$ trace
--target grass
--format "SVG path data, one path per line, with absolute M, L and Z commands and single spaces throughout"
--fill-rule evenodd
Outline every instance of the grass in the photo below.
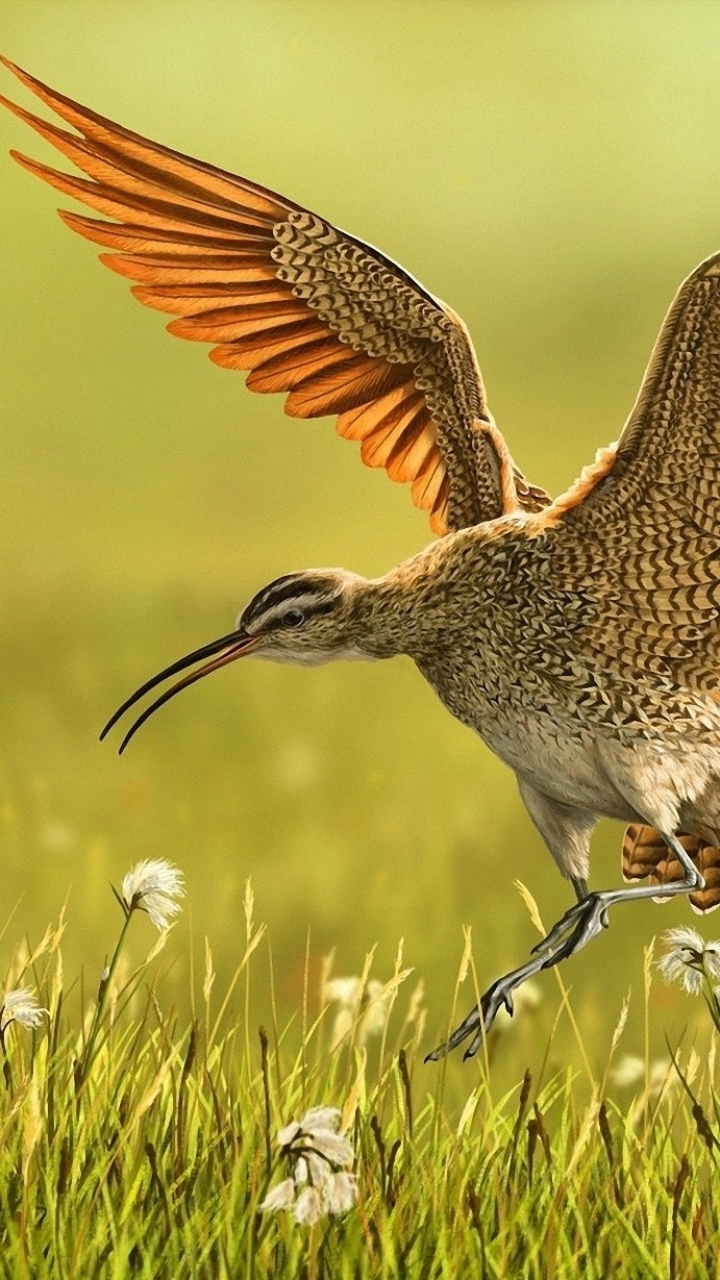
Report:
M 660 1087 L 641 1085 L 639 1095 L 612 1100 L 610 1060 L 592 1088 L 573 1070 L 550 1071 L 552 1036 L 536 1079 L 528 1070 L 512 1088 L 495 1097 L 493 1059 L 502 1030 L 491 1032 L 481 1061 L 467 1065 L 467 1088 L 462 1106 L 447 1096 L 445 1064 L 426 1068 L 418 1054 L 424 1023 L 421 997 L 399 958 L 382 995 L 388 1015 L 382 1035 L 363 1044 L 359 1014 L 338 1039 L 331 1010 L 306 981 L 300 1009 L 282 1026 L 275 1007 L 271 946 L 248 884 L 244 898 L 245 951 L 224 993 L 217 993 L 211 950 L 206 943 L 203 977 L 186 1019 L 163 1007 L 163 990 L 176 934 L 162 932 L 143 963 L 129 968 L 129 934 L 142 931 L 131 915 L 111 982 L 104 974 L 95 997 L 75 981 L 66 989 L 62 953 L 64 921 L 14 958 L 5 986 L 34 985 L 49 1009 L 39 1030 L 7 1026 L 0 1107 L 0 1275 L 19 1277 L 291 1277 L 606 1276 L 621 1266 L 626 1277 L 698 1277 L 715 1275 L 720 1199 L 717 1176 L 720 1118 L 716 1068 L 716 1043 L 674 1049 L 674 1067 Z M 359 1201 L 347 1215 L 299 1226 L 289 1213 L 261 1213 L 258 1205 L 285 1172 L 276 1131 L 316 1103 L 342 1108 L 342 1127 L 354 1149 Z M 267 1033 L 251 1019 L 253 990 L 270 1014 Z M 650 952 L 646 958 L 646 1017 L 653 1011 Z M 611 1042 L 611 1058 L 623 1033 L 624 1015 Z M 572 1011 L 565 991 L 559 1016 Z M 92 1053 L 87 1038 L 99 1024 Z M 361 979 L 367 985 L 372 953 Z

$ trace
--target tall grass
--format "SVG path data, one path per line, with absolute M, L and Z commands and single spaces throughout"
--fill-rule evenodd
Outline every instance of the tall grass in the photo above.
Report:
M 714 1031 L 708 1045 L 674 1047 L 674 1065 L 661 1085 L 642 1084 L 622 1105 L 608 1096 L 611 1062 L 592 1088 L 569 1071 L 529 1073 L 502 1097 L 494 1094 L 492 1057 L 502 1030 L 490 1033 L 481 1062 L 467 1065 L 467 1092 L 459 1105 L 448 1096 L 445 1066 L 427 1067 L 418 1056 L 424 1021 L 419 993 L 399 961 L 381 996 L 387 1016 L 381 1036 L 362 1042 L 362 1005 L 340 1035 L 331 1010 L 306 983 L 302 1005 L 288 1025 L 279 1025 L 275 1009 L 270 940 L 256 919 L 250 886 L 245 895 L 245 952 L 226 990 L 217 992 L 210 946 L 206 943 L 203 975 L 185 1021 L 163 1005 L 163 985 L 175 937 L 163 932 L 143 963 L 131 969 L 125 948 L 110 980 L 104 974 L 94 994 L 62 971 L 63 920 L 33 948 L 23 945 L 10 965 L 5 988 L 34 985 L 49 1011 L 39 1031 L 12 1024 L 5 1029 L 4 1084 L 0 1093 L 0 1275 L 18 1277 L 309 1277 L 601 1276 L 698 1277 L 716 1275 L 720 1193 L 717 1172 L 720 1124 Z M 262 1213 L 258 1206 L 286 1171 L 276 1131 L 315 1103 L 337 1106 L 354 1151 L 359 1201 L 348 1214 L 303 1227 L 288 1212 Z M 267 1030 L 250 1022 L 251 994 L 267 1009 Z M 652 1017 L 652 985 L 647 962 L 646 1008 Z M 91 1058 L 86 1051 L 93 1026 L 97 1034 Z M 131 919 L 128 934 L 147 928 Z M 372 955 L 361 978 L 367 986 Z

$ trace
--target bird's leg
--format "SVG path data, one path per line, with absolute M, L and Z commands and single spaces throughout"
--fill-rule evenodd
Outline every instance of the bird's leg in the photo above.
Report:
M 572 881 L 579 900 L 532 950 L 532 958 L 523 965 L 496 980 L 481 998 L 480 1002 L 454 1031 L 446 1042 L 427 1056 L 426 1061 L 437 1061 L 472 1035 L 472 1040 L 464 1055 L 466 1059 L 477 1053 L 499 1010 L 503 1005 L 511 1015 L 513 1011 L 512 993 L 528 979 L 568 958 L 587 944 L 608 925 L 608 909 L 618 903 L 658 897 L 658 886 L 646 886 L 586 893 L 581 897 L 584 883 Z M 704 888 L 704 878 L 675 835 L 664 835 L 664 839 L 683 868 L 685 875 L 683 879 L 662 887 L 663 896 L 673 896 Z
M 473 1039 L 464 1055 L 465 1059 L 474 1056 L 482 1043 L 483 1034 L 488 1033 L 500 1008 L 504 1006 L 509 1014 L 513 1013 L 513 992 L 526 981 L 567 956 L 584 945 L 593 935 L 589 933 L 581 939 L 584 923 L 581 919 L 572 927 L 563 930 L 564 941 L 558 938 L 554 946 L 550 946 L 550 934 L 541 942 L 530 960 L 496 980 L 482 996 L 480 1002 L 451 1034 L 447 1041 L 427 1056 L 425 1061 L 437 1061 L 472 1035 Z M 564 924 L 578 908 L 574 907 L 558 924 Z M 585 902 L 598 895 L 589 895 Z M 602 925 L 598 926 L 595 932 L 599 932 Z M 555 935 L 558 925 L 551 932 Z
M 577 898 L 579 902 L 584 900 L 589 895 L 589 888 L 586 880 L 578 877 L 571 877 L 571 882 Z

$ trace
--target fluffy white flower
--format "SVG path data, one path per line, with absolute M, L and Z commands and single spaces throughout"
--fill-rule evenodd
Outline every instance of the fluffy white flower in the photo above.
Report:
M 39 1005 L 37 998 L 30 988 L 19 988 L 7 992 L 0 1003 L 0 1028 L 4 1031 L 11 1022 L 15 1022 L 28 1029 L 37 1029 L 42 1023 L 44 1017 L 49 1016 L 48 1011 Z
M 298 1196 L 293 1208 L 294 1217 L 298 1223 L 311 1225 L 318 1221 L 324 1212 L 323 1198 L 318 1190 L 311 1186 L 305 1186 Z
M 276 1141 L 280 1147 L 286 1149 L 294 1148 L 294 1155 L 298 1158 L 301 1152 L 314 1152 L 334 1165 L 343 1166 L 352 1162 L 353 1156 L 352 1148 L 348 1140 L 338 1133 L 341 1117 L 340 1109 L 331 1107 L 315 1107 L 307 1111 L 300 1121 L 293 1121 L 278 1132 Z
M 308 1110 L 300 1120 L 299 1126 L 305 1134 L 309 1135 L 319 1128 L 324 1130 L 329 1129 L 336 1133 L 339 1128 L 341 1119 L 341 1112 L 339 1108 L 326 1106 L 318 1106 Z
M 162 931 L 167 930 L 172 920 L 181 910 L 179 900 L 184 894 L 184 883 L 181 871 L 165 859 L 145 859 L 136 864 L 125 876 L 122 885 L 122 899 L 128 911 L 139 909 L 146 911 L 155 927 Z
M 706 942 L 697 931 L 689 927 L 678 927 L 668 931 L 662 936 L 668 947 L 665 955 L 658 961 L 658 968 L 667 982 L 679 980 L 688 994 L 698 994 L 702 991 L 706 977 L 713 983 L 720 983 L 720 941 Z
M 623 1088 L 635 1086 L 645 1077 L 645 1062 L 641 1055 L 626 1053 L 617 1063 L 610 1073 L 610 1080 L 619 1087 Z
M 296 1186 L 292 1177 L 288 1177 L 282 1181 L 275 1187 L 269 1193 L 259 1206 L 261 1211 L 277 1212 L 287 1208 L 293 1203 Z
M 329 1003 L 335 1002 L 352 1010 L 356 1009 L 359 1003 L 361 992 L 361 979 L 355 976 L 343 978 L 339 977 L 330 979 L 324 984 L 324 999 Z
M 338 1108 L 322 1106 L 310 1108 L 300 1120 L 290 1122 L 277 1133 L 277 1143 L 284 1157 L 290 1164 L 292 1173 L 272 1190 L 260 1205 L 260 1210 L 275 1212 L 290 1208 L 297 1223 L 311 1225 L 327 1214 L 344 1214 L 351 1209 L 357 1198 L 357 1181 L 349 1169 L 353 1159 L 353 1150 L 349 1140 L 339 1133 L 341 1114 Z
M 289 1147 L 293 1142 L 300 1132 L 302 1126 L 296 1121 L 295 1120 L 277 1132 L 277 1144 L 282 1147 Z
M 339 1005 L 332 1033 L 333 1045 L 337 1045 L 351 1030 L 356 1023 L 356 1040 L 359 1046 L 363 1045 L 369 1036 L 382 1034 L 388 1019 L 390 1008 L 389 994 L 383 995 L 384 984 L 373 978 L 364 985 L 358 976 L 334 978 L 327 980 L 324 986 L 323 995 L 326 1002 Z
M 338 1171 L 330 1178 L 326 1191 L 326 1202 L 329 1213 L 340 1215 L 349 1211 L 353 1206 L 357 1198 L 358 1191 L 356 1178 L 352 1173 L 345 1171 Z
M 620 1088 L 629 1088 L 645 1082 L 645 1060 L 640 1055 L 629 1053 L 622 1056 L 610 1074 L 611 1081 Z M 669 1074 L 670 1065 L 666 1058 L 655 1058 L 649 1064 L 647 1086 L 648 1094 L 652 1096 L 666 1091 L 678 1082 L 677 1076 Z
M 351 1162 L 353 1155 L 352 1147 L 346 1138 L 328 1129 L 318 1127 L 306 1135 L 302 1140 L 303 1146 L 316 1152 L 322 1158 L 335 1165 L 344 1165 Z

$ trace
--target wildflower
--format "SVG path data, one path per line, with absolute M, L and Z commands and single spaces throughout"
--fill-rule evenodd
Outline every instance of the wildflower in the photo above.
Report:
M 322 1196 L 318 1190 L 311 1186 L 305 1186 L 298 1197 L 294 1207 L 294 1216 L 298 1223 L 310 1225 L 318 1221 L 324 1212 Z
M 288 1177 L 278 1184 L 265 1198 L 260 1207 L 264 1211 L 269 1211 L 276 1212 L 289 1207 L 292 1203 L 295 1196 L 296 1185 L 293 1177 Z
M 297 1223 L 311 1225 L 327 1214 L 341 1215 L 349 1211 L 357 1199 L 357 1181 L 349 1169 L 353 1159 L 353 1151 L 350 1142 L 338 1132 L 341 1114 L 337 1108 L 321 1106 L 310 1109 L 299 1121 L 292 1121 L 278 1132 L 277 1141 L 282 1157 L 289 1162 L 292 1173 L 272 1189 L 260 1205 L 261 1211 L 274 1212 L 291 1209 Z
M 678 927 L 664 933 L 664 939 L 668 945 L 668 950 L 658 963 L 658 968 L 667 982 L 679 980 L 688 994 L 698 994 L 702 991 L 706 981 L 715 986 L 720 985 L 720 941 L 706 942 L 696 930 L 688 927 Z
M 645 1060 L 640 1055 L 628 1053 L 624 1055 L 610 1073 L 610 1078 L 615 1085 L 621 1088 L 629 1088 L 645 1082 L 646 1068 Z M 679 1083 L 677 1075 L 670 1075 L 670 1065 L 666 1058 L 657 1058 L 650 1061 L 647 1076 L 647 1091 L 649 1098 L 665 1092 Z
M 183 877 L 179 869 L 165 859 L 145 860 L 136 864 L 125 876 L 122 885 L 122 902 L 128 914 L 137 909 L 146 911 L 155 927 L 162 932 L 168 929 L 172 919 L 181 909 L 178 899 L 184 895 Z
M 390 1007 L 390 994 L 383 996 L 384 986 L 380 981 L 373 979 L 364 984 L 359 977 L 338 978 L 328 979 L 324 984 L 323 995 L 325 1002 L 339 1005 L 334 1023 L 332 1037 L 334 1047 L 356 1026 L 356 1041 L 361 1047 L 369 1036 L 382 1034 L 388 1019 Z
M 49 1015 L 49 1011 L 40 1006 L 34 993 L 28 988 L 19 988 L 7 992 L 0 1003 L 0 1035 L 4 1032 L 11 1023 L 15 1022 L 28 1029 L 37 1029 L 42 1023 L 44 1017 Z

